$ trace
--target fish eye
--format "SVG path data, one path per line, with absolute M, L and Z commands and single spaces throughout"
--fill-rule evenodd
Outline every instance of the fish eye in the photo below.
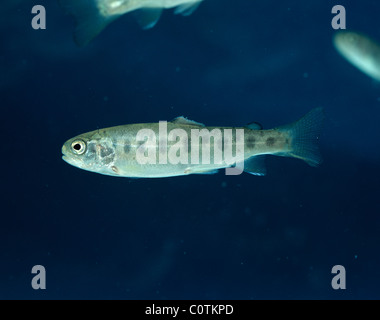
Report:
M 86 150 L 86 145 L 84 141 L 80 140 L 75 140 L 71 145 L 72 151 L 76 154 L 83 154 Z

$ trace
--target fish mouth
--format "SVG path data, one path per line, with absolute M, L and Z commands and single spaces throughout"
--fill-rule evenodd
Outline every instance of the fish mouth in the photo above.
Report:
M 83 165 L 82 165 L 81 161 L 75 158 L 65 155 L 63 155 L 62 158 L 65 162 L 75 167 L 82 168 Z
M 61 151 L 63 155 L 62 154 L 62 158 L 65 162 L 69 163 L 69 159 L 70 159 L 67 155 L 67 149 L 65 143 L 62 147 L 62 150 Z
M 61 151 L 63 155 L 62 154 L 62 159 L 67 163 L 72 164 L 70 165 L 74 165 L 72 157 L 68 156 L 67 153 L 67 149 L 66 144 L 64 144 Z
M 69 159 L 66 155 L 62 155 L 62 159 L 66 162 L 69 163 Z
M 73 165 L 73 162 L 71 158 L 66 155 L 62 155 L 62 158 L 65 162 Z
M 73 156 L 67 154 L 67 147 L 64 145 L 62 148 L 62 159 L 67 163 L 74 166 L 78 166 L 79 165 L 79 161 L 74 157 L 71 157 Z

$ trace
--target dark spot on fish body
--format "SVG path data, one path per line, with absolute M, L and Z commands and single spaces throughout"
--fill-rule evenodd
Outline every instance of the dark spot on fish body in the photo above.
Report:
M 93 143 L 88 143 L 87 146 L 87 150 L 88 154 L 96 154 L 96 145 Z
M 111 147 L 106 147 L 100 144 L 97 144 L 95 147 L 97 158 L 103 163 L 101 164 L 107 165 L 113 162 L 114 161 L 115 153 L 114 149 Z
M 102 163 L 105 165 L 107 165 L 113 162 L 114 160 L 114 155 L 110 156 L 107 157 L 103 158 L 102 159 Z
M 103 158 L 109 157 L 110 155 L 114 154 L 114 150 L 111 148 L 105 147 L 101 147 L 100 150 L 100 157 Z
M 246 147 L 250 149 L 254 149 L 256 144 L 256 138 L 252 136 L 249 136 L 246 140 Z
M 131 145 L 129 144 L 125 144 L 123 150 L 125 154 L 128 154 L 131 150 Z
M 143 145 L 145 145 L 145 144 L 147 140 L 143 140 L 145 141 L 136 141 L 137 147 L 137 148 Z
M 112 139 L 112 146 L 116 151 L 116 149 L 118 145 L 118 143 L 116 139 Z
M 276 140 L 274 137 L 269 137 L 268 139 L 267 137 L 266 144 L 268 147 L 271 147 L 275 144 Z

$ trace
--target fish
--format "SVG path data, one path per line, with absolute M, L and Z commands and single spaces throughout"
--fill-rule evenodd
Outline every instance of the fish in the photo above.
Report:
M 273 129 L 265 130 L 256 121 L 243 127 L 209 127 L 181 116 L 169 122 L 163 121 L 152 123 L 144 123 L 130 124 L 101 129 L 78 135 L 66 141 L 62 147 L 62 159 L 70 165 L 85 170 L 109 176 L 137 178 L 158 178 L 180 176 L 195 174 L 215 174 L 221 169 L 225 169 L 227 175 L 237 175 L 244 171 L 254 175 L 262 176 L 266 175 L 265 159 L 266 155 L 273 155 L 298 158 L 315 167 L 319 165 L 322 160 L 318 145 L 324 115 L 323 108 L 317 108 L 312 110 L 301 119 L 291 124 L 277 127 Z
M 174 13 L 188 16 L 194 12 L 203 0 L 59 0 L 60 5 L 70 14 L 76 19 L 76 28 L 74 36 L 75 42 L 82 47 L 89 43 L 93 39 L 109 24 L 121 16 L 131 12 L 135 12 L 136 20 L 143 29 L 149 29 L 154 27 L 158 21 L 164 9 L 175 8 Z
M 349 31 L 338 31 L 333 38 L 333 43 L 337 51 L 348 61 L 357 68 L 368 76 L 379 82 L 380 80 L 380 45 L 376 41 L 365 35 L 357 32 Z

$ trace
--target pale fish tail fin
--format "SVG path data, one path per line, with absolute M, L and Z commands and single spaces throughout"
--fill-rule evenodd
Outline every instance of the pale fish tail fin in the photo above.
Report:
M 74 39 L 76 43 L 80 46 L 84 46 L 97 36 L 107 25 L 119 17 L 121 15 L 106 16 L 101 13 L 97 3 L 100 3 L 96 0 L 59 0 L 59 4 L 70 14 L 75 18 L 76 26 L 74 34 Z
M 289 134 L 290 142 L 289 151 L 277 155 L 297 158 L 305 161 L 311 166 L 317 167 L 322 162 L 322 158 L 318 147 L 319 137 L 321 132 L 324 115 L 323 108 L 315 108 L 308 113 L 296 122 L 295 123 L 277 128 L 278 130 L 285 131 Z

